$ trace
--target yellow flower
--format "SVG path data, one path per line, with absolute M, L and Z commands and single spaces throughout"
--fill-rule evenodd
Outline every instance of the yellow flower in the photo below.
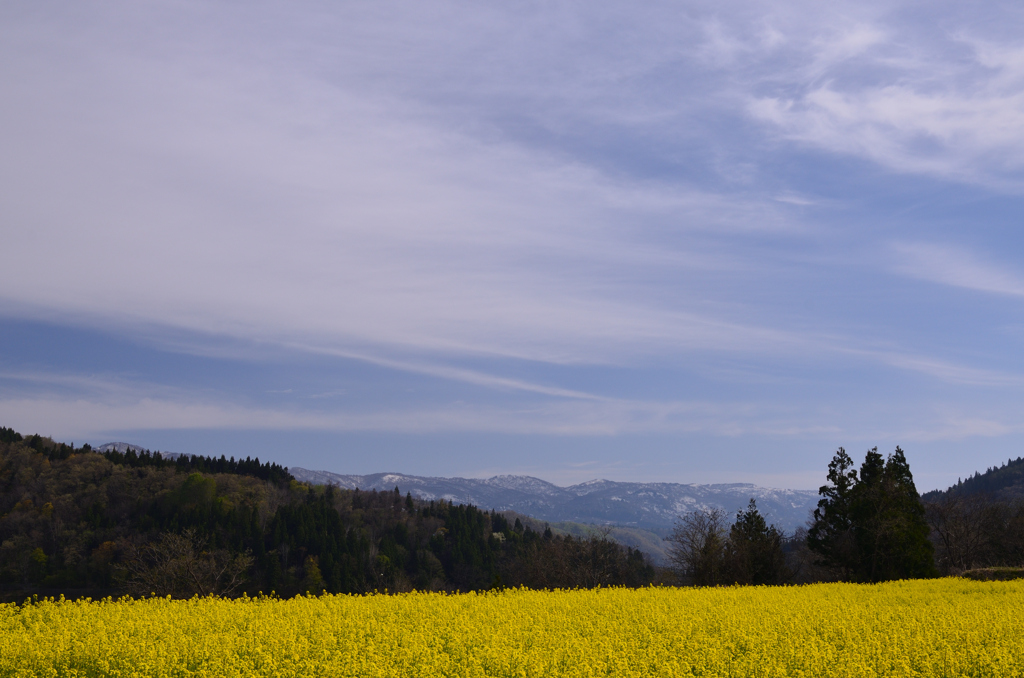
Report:
M 415 593 L 397 595 L 272 597 L 214 598 L 74 601 L 48 599 L 32 605 L 0 605 L 0 676 L 372 676 L 376 677 L 579 676 L 803 676 L 809 678 L 880 676 L 1021 676 L 1024 661 L 1024 582 L 976 582 L 947 579 L 870 585 L 826 584 L 799 587 L 691 589 L 656 588 L 549 591 L 514 590 L 458 595 Z

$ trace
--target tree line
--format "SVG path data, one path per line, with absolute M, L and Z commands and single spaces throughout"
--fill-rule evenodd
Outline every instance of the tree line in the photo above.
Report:
M 127 593 L 181 596 L 273 592 L 285 596 L 308 592 L 351 592 L 422 590 L 467 591 L 507 586 L 552 587 L 645 585 L 654 581 L 657 573 L 644 554 L 599 537 L 579 539 L 533 528 L 503 514 L 443 501 L 425 502 L 400 493 L 340 489 L 297 482 L 284 467 L 247 460 L 192 456 L 169 459 L 150 452 L 102 453 L 36 436 L 23 437 L 9 429 L 0 429 L 0 595 L 10 599 L 27 591 L 92 595 Z
M 159 451 L 139 450 L 129 447 L 124 453 L 112 448 L 99 453 L 114 464 L 135 467 L 172 467 L 178 472 L 223 473 L 251 476 L 279 484 L 295 479 L 284 466 L 269 462 L 261 464 L 258 457 L 235 460 L 233 456 L 227 459 L 223 454 L 220 458 L 198 455 L 162 455 Z M 0 443 L 22 442 L 28 447 L 44 455 L 51 460 L 64 460 L 76 453 L 85 453 L 93 451 L 88 443 L 77 449 L 71 444 L 54 441 L 37 434 L 25 437 L 9 427 L 0 427 Z
M 730 527 L 725 512 L 711 507 L 681 517 L 669 539 L 672 570 L 678 582 L 697 585 L 804 583 L 818 581 L 878 582 L 888 580 L 969 574 L 988 577 L 1024 576 L 1024 459 L 1020 458 L 959 482 L 947 490 L 919 496 L 904 451 L 899 447 L 885 458 L 874 448 L 868 451 L 859 469 L 843 448 L 839 448 L 828 466 L 827 483 L 819 489 L 820 499 L 805 528 L 788 536 L 764 521 L 752 499 Z
M 182 455 L 171 458 L 146 451 L 97 451 L 0 428 L 0 596 L 10 599 L 26 591 L 189 596 L 209 594 L 336 592 L 428 590 L 466 591 L 515 586 L 546 588 L 677 583 L 702 586 L 849 581 L 867 582 L 963 573 L 971 569 L 1024 563 L 1024 508 L 1015 479 L 1024 471 L 1024 460 L 1018 459 L 942 491 L 920 497 L 902 449 L 884 457 L 876 449 L 869 450 L 859 468 L 841 447 L 833 457 L 808 527 L 788 536 L 764 519 L 753 500 L 731 520 L 722 510 L 711 508 L 682 515 L 669 539 L 668 568 L 655 568 L 641 551 L 621 546 L 602 536 L 578 538 L 525 524 L 517 517 L 443 501 L 421 501 L 407 493 L 352 490 L 298 483 L 283 466 L 253 460 Z
M 776 584 L 834 580 L 866 582 L 935 576 L 936 572 L 925 509 L 916 490 L 904 453 L 899 447 L 885 459 L 876 449 L 869 450 L 858 472 L 846 451 L 840 447 L 828 467 L 828 484 L 819 488 L 820 499 L 808 527 L 787 538 L 760 515 L 752 498 L 747 509 L 739 512 L 734 523 L 727 529 L 725 513 L 715 508 L 683 515 L 670 538 L 670 556 L 677 576 L 684 582 L 698 585 L 743 584 Z

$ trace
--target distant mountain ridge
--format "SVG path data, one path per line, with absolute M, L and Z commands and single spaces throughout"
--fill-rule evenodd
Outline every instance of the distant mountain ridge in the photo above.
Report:
M 680 515 L 695 510 L 714 507 L 722 508 L 731 515 L 746 507 L 751 498 L 755 499 L 759 510 L 769 522 L 789 533 L 805 524 L 818 499 L 816 492 L 807 490 L 770 489 L 743 483 L 705 485 L 670 483 L 636 483 L 594 480 L 564 488 L 531 476 L 501 475 L 485 479 L 425 477 L 394 473 L 382 473 L 367 475 L 349 475 L 292 467 L 288 470 L 296 479 L 317 484 L 333 484 L 342 488 L 389 491 L 397 486 L 402 494 L 409 492 L 415 497 L 427 500 L 444 500 L 459 504 L 471 504 L 485 510 L 514 511 L 546 521 L 588 523 L 637 527 L 666 535 Z
M 130 451 L 137 453 L 150 452 L 148 449 L 138 445 L 124 442 L 110 442 L 93 449 L 97 452 L 101 453 L 110 452 L 116 452 L 124 454 Z M 180 453 L 157 451 L 165 459 L 175 459 L 181 455 Z

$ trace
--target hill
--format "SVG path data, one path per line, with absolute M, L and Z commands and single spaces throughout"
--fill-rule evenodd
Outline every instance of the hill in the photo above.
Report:
M 669 544 L 662 535 L 645 529 L 619 526 L 596 525 L 591 523 L 563 522 L 552 523 L 512 511 L 500 512 L 511 524 L 518 520 L 526 527 L 541 533 L 550 529 L 555 536 L 570 536 L 581 539 L 606 539 L 621 545 L 644 553 L 654 565 L 661 567 L 669 567 L 668 548 Z
M 1019 499 L 1024 499 L 1024 456 L 1009 460 L 1000 466 L 988 468 L 984 473 L 977 472 L 945 490 L 935 490 L 927 493 L 922 496 L 923 501 L 936 501 L 946 496 L 955 495 L 963 497 L 978 495 L 987 495 L 991 500 L 1004 501 L 1013 501 Z
M 642 553 L 598 536 L 582 538 L 536 529 L 498 513 L 440 500 L 424 501 L 394 491 L 356 490 L 299 482 L 284 467 L 251 459 L 178 455 L 171 460 L 158 453 L 113 445 L 100 453 L 86 445 L 79 448 L 36 435 L 25 437 L 7 428 L 0 429 L 0 599 L 23 600 L 26 594 L 100 596 L 128 593 L 180 596 L 272 592 L 282 595 L 322 591 L 354 593 L 389 590 L 480 590 L 504 585 L 555 588 L 650 584 L 656 572 Z

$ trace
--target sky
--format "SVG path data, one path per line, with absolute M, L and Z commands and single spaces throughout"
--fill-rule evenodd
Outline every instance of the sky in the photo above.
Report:
M 0 4 L 0 425 L 79 444 L 123 441 L 174 452 L 243 456 L 344 473 L 400 472 L 436 476 L 532 475 L 563 485 L 586 480 L 747 483 L 816 490 L 839 445 L 859 460 L 868 448 L 905 449 L 920 490 L 930 490 L 1023 454 L 1024 427 L 1024 6 L 1007 2 L 533 2 L 84 1 L 38 2 Z

